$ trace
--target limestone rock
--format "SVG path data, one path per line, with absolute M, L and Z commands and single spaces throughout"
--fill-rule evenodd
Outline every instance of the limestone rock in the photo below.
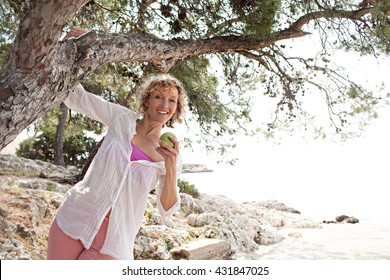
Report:
M 222 220 L 222 218 L 219 214 L 215 212 L 210 212 L 212 213 L 191 214 L 189 215 L 187 220 L 189 225 L 195 227 L 199 227 L 210 224 L 217 223 L 217 222 Z
M 341 223 L 350 223 L 354 224 L 355 223 L 359 223 L 359 220 L 356 218 L 352 216 L 342 215 L 340 216 L 338 216 L 335 218 L 336 222 Z
M 333 223 L 350 223 L 352 224 L 359 223 L 359 219 L 355 218 L 354 216 L 340 215 L 335 218 L 335 220 L 331 220 L 325 221 L 322 222 L 328 224 Z
M 238 203 L 224 196 L 201 194 L 199 198 L 194 198 L 186 193 L 181 193 L 181 206 L 179 211 L 170 217 L 162 219 L 156 204 L 156 195 L 151 193 L 148 198 L 147 205 L 142 226 L 135 240 L 134 253 L 135 259 L 171 259 L 175 258 L 206 259 L 243 259 L 250 258 L 250 253 L 262 246 L 281 242 L 284 238 L 280 233 L 280 229 L 320 227 L 319 223 L 300 215 L 298 211 L 276 201 Z M 40 161 L 34 161 L 13 156 L 0 155 L 0 259 L 45 259 L 46 255 L 48 231 L 55 212 L 64 198 L 64 194 L 72 185 L 56 182 L 50 179 L 52 173 L 59 177 L 73 176 L 78 173 L 74 168 L 66 169 Z
M 185 173 L 195 173 L 208 172 L 212 172 L 212 170 L 208 168 L 207 167 L 206 165 L 202 164 L 183 164 L 183 167 L 182 172 Z
M 171 250 L 174 259 L 178 259 L 185 258 L 189 260 L 224 260 L 229 259 L 231 254 L 230 247 L 229 243 L 225 240 L 211 239 L 202 239 L 193 241 L 182 246 L 178 248 Z
M 290 237 L 297 238 L 301 238 L 302 236 L 302 234 L 298 232 L 292 232 L 288 233 L 289 238 Z

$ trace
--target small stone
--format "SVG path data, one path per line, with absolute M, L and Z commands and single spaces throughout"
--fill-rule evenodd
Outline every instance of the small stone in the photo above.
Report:
M 301 238 L 302 237 L 301 233 L 295 232 L 291 232 L 287 235 L 290 237 L 297 238 Z

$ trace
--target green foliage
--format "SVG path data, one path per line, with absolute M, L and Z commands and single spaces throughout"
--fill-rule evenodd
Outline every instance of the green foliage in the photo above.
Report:
M 14 38 L 17 31 L 19 21 L 16 15 L 9 5 L 7 1 L 6 1 L 0 5 L 0 68 L 3 66 L 8 56 L 8 54 L 12 46 L 12 42 Z
M 209 123 L 210 124 L 220 122 L 218 121 L 225 122 L 226 117 L 223 111 L 223 105 L 218 97 L 217 86 L 217 78 L 215 75 L 208 73 L 209 61 L 206 57 L 197 57 L 195 58 L 187 59 L 171 70 L 172 74 L 178 77 L 183 82 L 188 94 L 189 104 L 189 109 L 196 117 L 198 122 L 201 124 Z M 198 69 L 195 71 L 191 71 L 191 69 Z
M 390 1 L 382 1 L 379 5 L 375 7 L 374 12 L 372 18 L 372 22 L 374 27 L 373 34 L 371 33 L 369 37 L 377 47 L 379 51 L 390 55 L 390 20 L 389 16 L 390 12 Z
M 87 90 L 96 94 L 112 102 L 117 103 L 130 108 L 136 111 L 136 100 L 137 102 L 136 90 L 142 81 L 142 77 L 146 76 L 151 70 L 147 63 L 115 63 L 103 66 L 89 76 L 88 79 L 83 82 L 83 84 Z
M 11 45 L 9 44 L 4 44 L 0 45 L 0 67 L 2 67 L 6 61 L 8 56 L 9 50 L 10 52 Z
M 54 159 L 54 150 L 52 146 L 53 142 L 47 141 L 48 137 L 50 139 L 49 135 L 47 133 L 43 133 L 37 137 L 31 137 L 21 142 L 18 149 L 16 151 L 16 155 L 19 156 L 28 158 L 33 159 L 45 160 L 49 160 L 49 161 Z
M 51 182 L 48 182 L 46 185 L 46 190 L 49 191 L 54 191 L 56 188 L 55 184 Z
M 76 142 L 82 141 L 82 139 L 86 139 L 90 144 L 77 143 L 77 145 L 88 146 L 96 142 L 91 140 L 90 141 L 91 137 L 86 137 L 85 134 L 86 131 L 90 132 L 91 134 L 100 135 L 104 132 L 104 126 L 100 123 L 84 115 L 73 112 L 69 112 L 66 123 L 67 125 L 64 134 L 65 141 L 64 142 L 64 150 L 67 144 L 71 150 L 77 150 L 71 147 L 73 143 L 66 143 L 73 140 L 67 140 L 72 138 L 75 142 L 74 145 L 76 145 Z M 33 129 L 38 138 L 41 137 L 43 142 L 48 141 L 54 141 L 57 127 L 58 123 L 58 116 L 60 113 L 59 107 L 57 107 L 45 115 L 36 121 L 33 125 Z M 93 85 L 88 84 L 86 87 L 88 90 Z M 54 147 L 54 143 L 49 145 Z M 51 160 L 51 157 L 46 158 Z M 75 162 L 75 159 L 70 161 Z M 88 151 L 91 149 L 89 147 Z
M 256 0 L 252 1 L 244 0 L 231 0 L 231 4 L 235 12 L 240 16 L 243 23 L 244 23 L 244 27 L 242 31 L 245 34 L 253 36 L 260 38 L 265 38 L 271 36 L 272 30 L 276 22 L 276 15 L 279 10 L 281 6 L 281 0 Z
M 179 179 L 177 180 L 177 184 L 180 190 L 180 192 L 188 194 L 195 198 L 197 198 L 201 195 L 195 186 L 195 185 L 189 183 L 188 181 Z
M 37 159 L 45 161 L 50 162 L 54 160 L 54 134 L 49 131 L 43 131 L 37 136 L 28 138 L 20 143 L 19 149 L 17 149 L 16 154 L 19 156 L 32 159 Z M 73 165 L 81 168 L 96 144 L 94 138 L 85 136 L 80 134 L 72 135 L 66 138 L 64 142 L 64 160 L 67 165 Z

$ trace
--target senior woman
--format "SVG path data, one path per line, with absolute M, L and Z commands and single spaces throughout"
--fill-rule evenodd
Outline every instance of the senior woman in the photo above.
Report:
M 67 192 L 66 197 L 56 214 L 49 232 L 47 259 L 133 259 L 134 240 L 141 225 L 147 202 L 148 194 L 157 186 L 156 197 L 158 209 L 163 218 L 178 210 L 180 200 L 177 184 L 177 177 L 181 174 L 182 163 L 179 151 L 179 144 L 175 138 L 169 138 L 174 144 L 173 148 L 159 140 L 163 126 L 173 127 L 174 122 L 181 123 L 186 103 L 186 94 L 182 83 L 170 75 L 164 74 L 152 76 L 140 87 L 140 97 L 139 115 L 127 108 L 104 100 L 84 90 L 79 84 L 64 102 L 68 107 L 105 124 L 109 128 L 100 148 L 83 179 Z

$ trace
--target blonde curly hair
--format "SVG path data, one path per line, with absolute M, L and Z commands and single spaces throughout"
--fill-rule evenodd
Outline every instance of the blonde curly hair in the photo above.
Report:
M 139 102 L 138 113 L 143 117 L 147 109 L 147 105 L 150 97 L 153 92 L 158 88 L 166 87 L 171 88 L 176 88 L 178 92 L 178 96 L 177 107 L 176 111 L 170 120 L 165 123 L 166 126 L 172 128 L 174 123 L 182 123 L 185 112 L 185 108 L 187 105 L 187 94 L 182 83 L 176 78 L 169 74 L 159 74 L 150 76 L 146 79 L 140 87 L 138 91 L 139 98 Z

